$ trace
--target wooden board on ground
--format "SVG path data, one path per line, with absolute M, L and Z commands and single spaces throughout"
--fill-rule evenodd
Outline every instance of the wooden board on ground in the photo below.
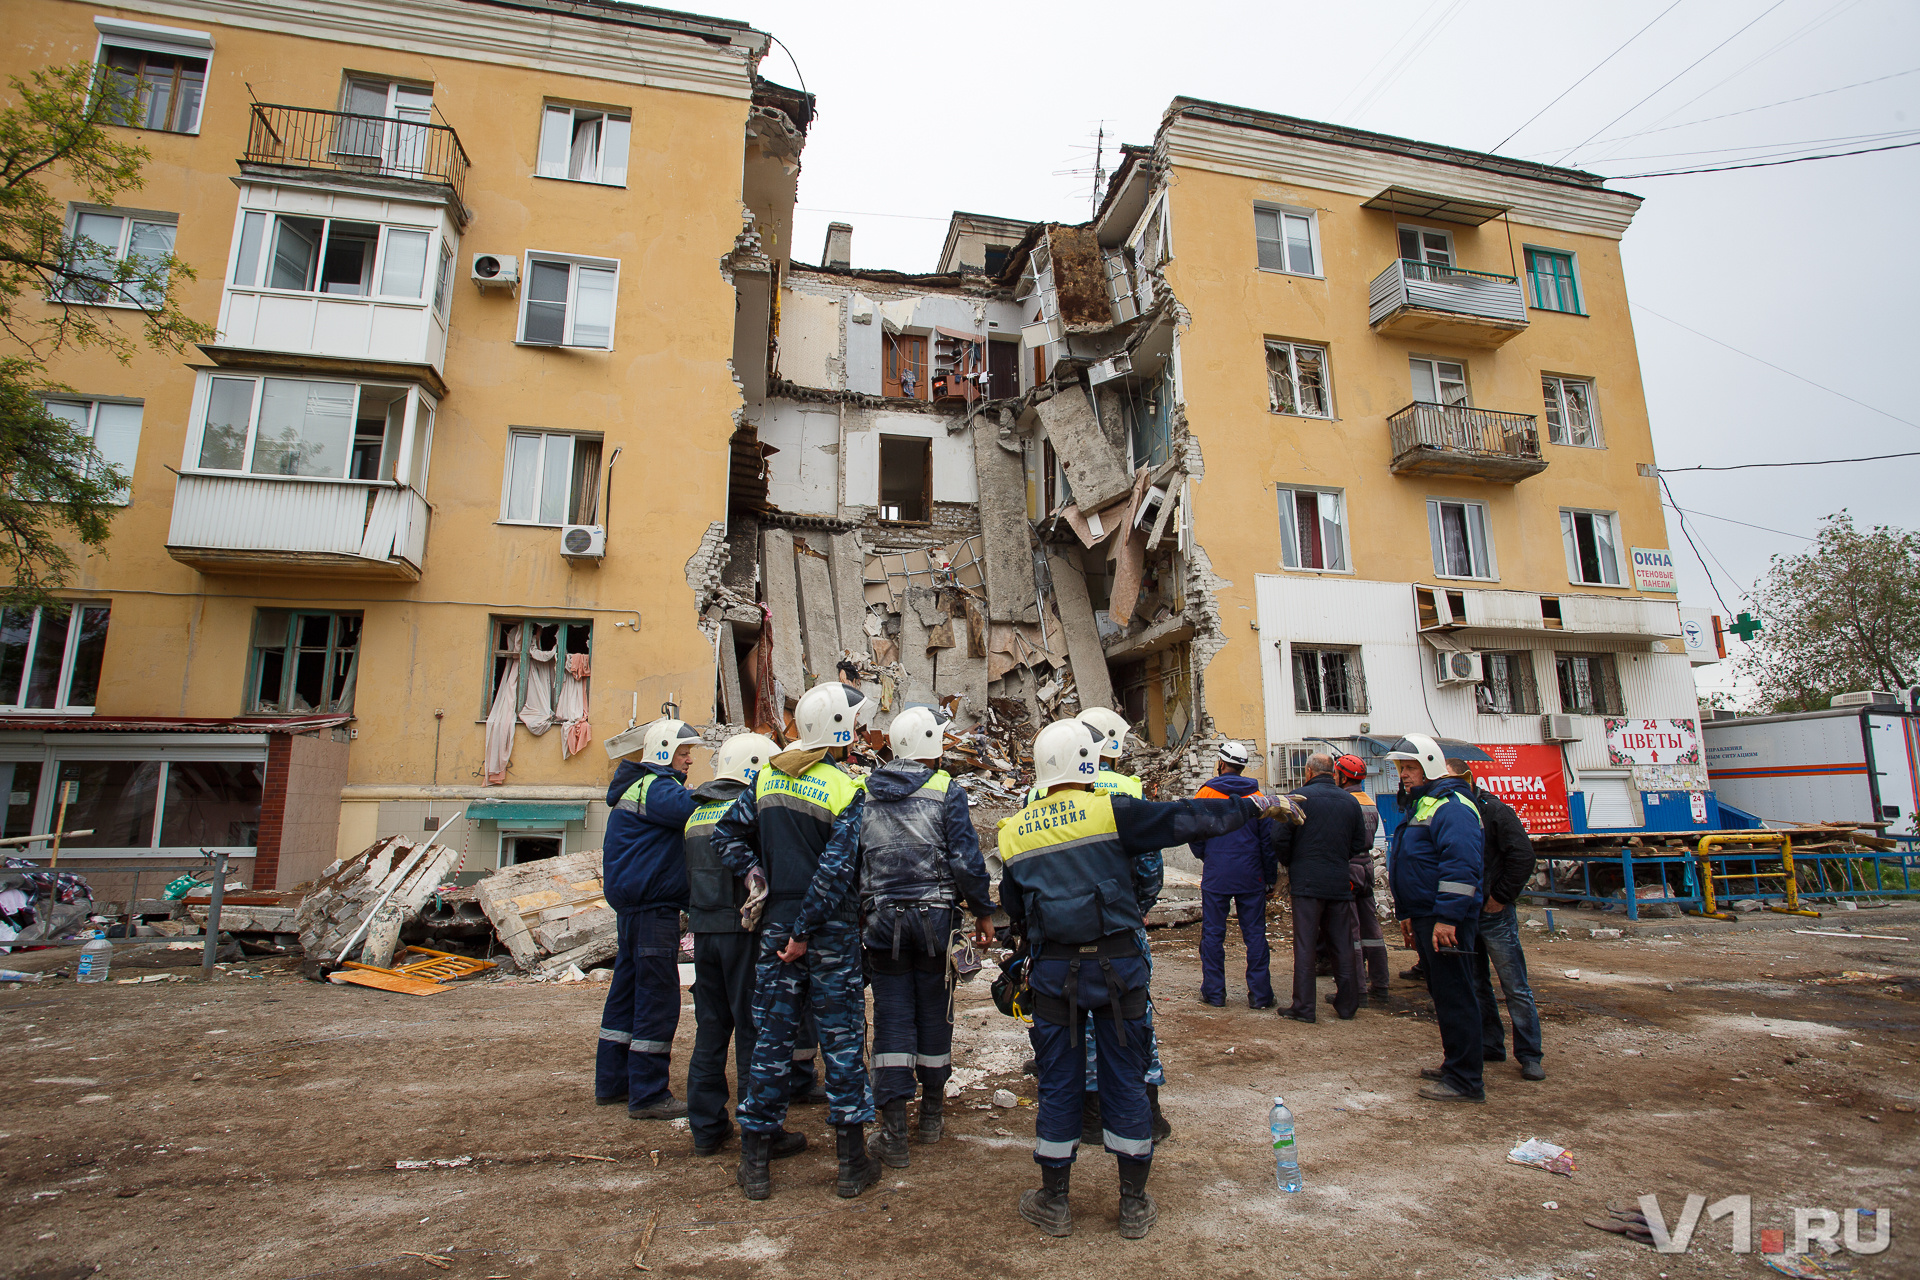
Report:
M 337 984 L 351 984 L 405 994 L 420 996 L 443 994 L 449 992 L 451 988 L 437 983 L 392 972 L 363 968 L 342 969 L 330 975 L 330 981 Z

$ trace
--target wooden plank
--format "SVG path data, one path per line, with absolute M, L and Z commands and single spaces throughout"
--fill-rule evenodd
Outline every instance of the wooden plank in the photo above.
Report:
M 365 968 L 348 968 L 331 974 L 328 979 L 335 984 L 351 984 L 405 994 L 423 996 L 447 993 L 451 988 L 426 980 Z

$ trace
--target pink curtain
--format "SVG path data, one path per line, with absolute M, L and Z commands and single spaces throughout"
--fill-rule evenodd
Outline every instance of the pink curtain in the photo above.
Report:
M 590 674 L 587 655 L 575 653 L 567 656 L 555 718 L 564 724 L 562 744 L 563 760 L 583 750 L 593 739 L 586 701 L 586 682 Z

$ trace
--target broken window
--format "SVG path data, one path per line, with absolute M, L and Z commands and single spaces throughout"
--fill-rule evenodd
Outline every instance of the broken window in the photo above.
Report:
M 353 707 L 362 616 L 361 612 L 316 612 L 261 608 L 255 615 L 247 701 L 247 714 L 351 713 Z
M 908 523 L 925 523 L 931 520 L 932 496 L 931 440 L 924 437 L 899 437 L 882 435 L 880 442 L 879 518 L 884 521 Z
M 118 42 L 102 45 L 99 61 L 135 100 L 123 114 L 110 122 L 141 129 L 188 133 L 198 132 L 208 62 L 203 58 L 187 57 L 168 52 L 123 46 Z
M 1621 580 L 1617 550 L 1619 543 L 1617 514 L 1608 512 L 1562 509 L 1560 515 L 1570 581 L 1595 585 L 1620 586 Z
M 491 673 L 483 715 L 492 710 L 503 695 L 508 697 L 506 711 L 539 734 L 555 721 L 556 709 L 561 707 L 563 686 L 570 679 L 580 682 L 583 709 L 590 676 L 592 620 L 562 620 L 495 616 L 491 621 L 492 645 Z
M 1543 374 L 1543 395 L 1550 442 L 1565 445 L 1600 447 L 1602 443 L 1593 404 L 1593 384 L 1586 380 Z
M 1540 710 L 1531 651 L 1485 651 L 1482 656 L 1483 680 L 1476 688 L 1476 702 L 1479 712 L 1492 714 L 1537 714 Z
M 1282 486 L 1278 488 L 1283 565 L 1288 568 L 1347 571 L 1347 564 L 1341 492 L 1299 489 Z
M 1292 669 L 1296 712 L 1355 714 L 1366 711 L 1359 650 L 1308 648 L 1295 646 L 1292 650 Z
M 1529 248 L 1525 250 L 1526 265 L 1532 292 L 1532 305 L 1536 308 L 1583 314 L 1581 304 L 1573 254 L 1541 249 Z
M 547 104 L 544 109 L 536 172 L 538 176 L 618 186 L 626 185 L 631 116 L 592 108 Z
M 1403 262 L 1421 264 L 1436 269 L 1431 273 L 1421 273 L 1425 279 L 1455 266 L 1451 235 L 1447 232 L 1418 227 L 1402 226 L 1398 230 L 1400 256 Z
M 1609 653 L 1559 653 L 1555 659 L 1561 711 L 1568 713 L 1621 716 L 1626 714 L 1613 655 Z
M 547 525 L 594 524 L 596 514 L 602 444 L 601 437 L 527 431 L 510 431 L 500 520 L 504 523 Z
M 1115 324 L 1134 319 L 1140 313 L 1134 282 L 1125 254 L 1120 251 L 1109 251 L 1104 257 L 1107 286 Z
M 82 605 L 0 610 L 0 710 L 92 710 L 96 700 L 109 621 L 110 605 Z
M 1267 358 L 1271 412 L 1316 417 L 1331 417 L 1331 406 L 1324 348 L 1283 341 L 1268 341 Z
M 1483 503 L 1428 499 L 1428 512 L 1434 569 L 1437 574 L 1447 577 L 1490 579 L 1497 577 L 1488 530 L 1486 507 Z
M 884 344 L 883 377 L 883 395 L 911 399 L 927 399 L 929 392 L 927 353 L 927 338 L 920 335 L 886 334 Z
M 417 301 L 423 298 L 432 231 L 355 221 L 247 211 L 241 217 L 231 278 L 234 286 L 361 297 L 384 297 Z M 443 255 L 452 250 L 442 245 Z
M 1311 210 L 1255 207 L 1258 265 L 1260 269 L 1315 276 L 1320 275 L 1317 218 Z
M 989 245 L 984 247 L 984 269 L 987 276 L 996 278 L 1006 269 L 1011 253 L 1011 246 L 999 245 Z
M 279 378 L 232 377 L 223 374 L 208 379 L 197 454 L 199 469 L 338 479 L 389 480 L 395 475 L 411 392 L 406 387 Z M 422 434 L 416 431 L 416 452 L 422 447 Z
M 1146 383 L 1128 383 L 1122 389 L 1130 425 L 1131 469 L 1142 467 L 1158 468 L 1171 457 L 1171 425 L 1168 411 L 1169 390 L 1165 381 L 1157 379 Z
M 612 349 L 619 264 L 614 260 L 535 257 L 529 254 L 527 286 L 523 300 L 519 341 L 527 344 Z
M 501 833 L 499 865 L 503 867 L 559 857 L 565 852 L 565 830 L 532 831 Z
M 1414 402 L 1453 406 L 1464 406 L 1470 403 L 1463 363 L 1416 357 L 1410 360 L 1410 371 L 1413 397 Z

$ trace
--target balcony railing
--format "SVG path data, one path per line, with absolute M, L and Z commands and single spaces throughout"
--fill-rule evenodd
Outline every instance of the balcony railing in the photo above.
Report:
M 1547 464 L 1541 453 L 1536 418 L 1530 415 L 1418 401 L 1389 416 L 1393 473 L 1407 475 L 1449 475 L 1513 483 L 1544 470 Z
M 1517 278 L 1403 259 L 1393 263 L 1374 279 L 1369 290 L 1369 321 L 1377 332 L 1440 337 L 1478 346 L 1497 346 L 1527 327 L 1528 317 L 1522 286 Z
M 450 126 L 283 105 L 255 103 L 244 160 L 248 162 L 406 180 L 445 186 L 456 201 L 464 201 L 464 182 L 470 162 L 455 131 Z
M 431 509 L 417 491 L 388 482 L 365 482 L 197 473 L 178 476 L 167 549 L 175 559 L 210 573 L 291 573 L 419 579 Z

